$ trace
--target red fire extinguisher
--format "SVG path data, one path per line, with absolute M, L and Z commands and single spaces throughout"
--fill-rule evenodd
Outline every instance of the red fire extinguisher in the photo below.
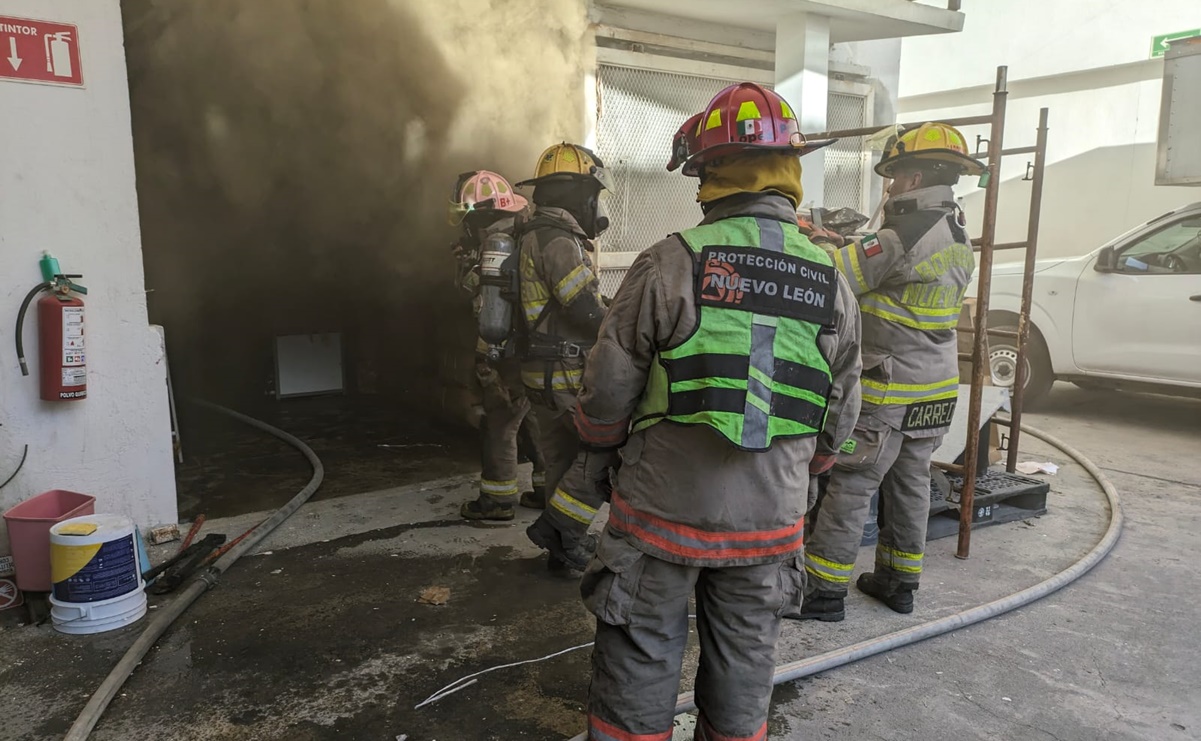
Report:
M 42 259 L 42 271 L 47 280 L 32 289 L 23 300 L 17 317 L 16 348 L 22 375 L 29 375 L 23 344 L 23 327 L 25 315 L 32 300 L 42 292 L 49 292 L 37 301 L 39 352 L 40 397 L 48 402 L 86 399 L 87 391 L 84 303 L 77 294 L 87 294 L 87 289 L 71 280 L 83 276 L 62 274 L 56 260 L 47 254 Z
M 84 323 L 84 302 L 78 297 L 55 291 L 40 298 L 37 305 L 39 345 L 41 399 L 49 401 L 84 399 L 87 395 Z

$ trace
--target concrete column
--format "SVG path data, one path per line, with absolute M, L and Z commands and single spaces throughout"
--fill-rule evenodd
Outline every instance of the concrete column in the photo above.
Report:
M 775 88 L 791 105 L 799 117 L 801 132 L 816 133 L 827 129 L 829 38 L 829 19 L 825 16 L 797 13 L 782 17 L 776 24 L 775 57 Z M 802 160 L 803 168 L 802 183 L 804 190 L 804 200 L 801 206 L 820 205 L 824 202 L 824 152 L 820 150 L 807 156 Z

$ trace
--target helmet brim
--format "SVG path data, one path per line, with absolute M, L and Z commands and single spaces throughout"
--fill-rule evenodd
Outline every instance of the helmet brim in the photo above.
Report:
M 682 169 L 682 175 L 690 177 L 698 177 L 702 166 L 710 161 L 742 152 L 777 152 L 783 154 L 789 154 L 800 157 L 835 143 L 838 139 L 826 139 L 824 140 L 806 140 L 801 146 L 792 146 L 762 145 L 734 142 L 714 146 L 698 152 L 690 157 L 685 162 Z
M 516 187 L 535 187 L 541 184 L 556 182 L 582 182 L 591 181 L 597 183 L 602 190 L 611 190 L 611 181 L 605 168 L 594 168 L 593 172 L 588 174 L 574 173 L 555 173 L 514 183 Z
M 528 199 L 516 193 L 509 193 L 512 203 L 509 207 L 500 207 L 493 205 L 496 200 L 491 198 L 472 204 L 466 204 L 455 201 L 450 202 L 448 208 L 448 223 L 452 226 L 458 226 L 471 213 L 475 212 L 494 211 L 500 212 L 519 213 L 528 207 Z
M 938 164 L 948 164 L 958 166 L 961 175 L 974 176 L 982 175 L 987 169 L 986 165 L 981 161 L 966 155 L 946 150 L 940 151 L 923 150 L 925 151 L 909 152 L 882 159 L 873 170 L 880 176 L 890 178 L 894 177 L 897 166 L 907 162 L 926 162 Z

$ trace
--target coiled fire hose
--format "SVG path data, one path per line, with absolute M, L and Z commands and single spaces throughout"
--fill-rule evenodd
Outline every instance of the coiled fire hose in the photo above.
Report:
M 1056 448 L 1079 464 L 1098 484 L 1105 494 L 1110 510 L 1110 520 L 1104 535 L 1087 554 L 1064 570 L 1033 586 L 1010 595 L 967 610 L 905 629 L 803 659 L 778 665 L 773 675 L 773 686 L 814 675 L 930 638 L 942 635 L 999 616 L 1049 595 L 1077 580 L 1099 563 L 1110 553 L 1118 541 L 1124 521 L 1119 494 L 1100 469 L 1079 451 L 1054 436 L 1023 424 L 1020 430 Z M 677 701 L 676 714 L 696 710 L 694 692 L 681 693 Z M 587 732 L 572 737 L 571 741 L 588 741 Z M 1008 421 L 997 419 L 998 424 L 1009 425 Z
M 1117 544 L 1124 522 L 1119 494 L 1100 469 L 1080 452 L 1058 438 L 1027 425 L 1021 425 L 1021 431 L 1058 449 L 1077 463 L 1098 483 L 1106 497 L 1110 511 L 1110 521 L 1102 537 L 1087 554 L 1064 570 L 1033 586 L 1010 595 L 961 612 L 811 657 L 779 665 L 773 675 L 773 685 L 794 681 L 985 621 L 1031 603 L 1055 592 L 1080 578 L 1105 558 Z M 152 620 L 93 695 L 65 737 L 65 741 L 86 741 L 112 699 L 152 647 L 179 615 L 216 583 L 222 573 L 298 509 L 318 489 L 324 474 L 323 465 L 311 448 L 298 438 L 263 422 L 208 402 L 196 402 L 201 406 L 221 413 L 274 435 L 300 450 L 313 466 L 313 475 L 308 484 L 287 503 L 227 553 Z M 676 713 L 684 713 L 696 709 L 694 693 L 686 692 L 678 697 Z M 587 732 L 574 736 L 570 741 L 587 741 Z

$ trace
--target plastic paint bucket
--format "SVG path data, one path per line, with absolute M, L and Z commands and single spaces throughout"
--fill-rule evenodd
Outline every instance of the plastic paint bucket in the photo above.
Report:
M 50 531 L 50 552 L 52 591 L 50 598 L 52 619 L 55 629 L 69 634 L 91 634 L 116 629 L 138 621 L 147 611 L 135 526 L 129 519 L 118 515 L 102 514 L 72 518 L 54 525 Z

